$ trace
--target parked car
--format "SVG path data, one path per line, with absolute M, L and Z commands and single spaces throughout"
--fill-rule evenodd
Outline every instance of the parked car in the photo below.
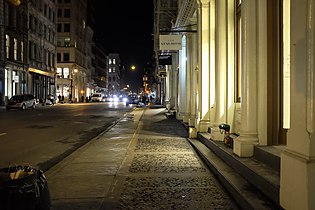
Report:
M 36 109 L 36 100 L 34 96 L 35 95 L 29 94 L 19 94 L 21 95 L 16 95 L 12 96 L 6 105 L 6 110 L 15 109 L 19 109 L 24 110 L 28 108 Z
M 94 102 L 103 102 L 105 99 L 101 93 L 94 93 L 91 98 L 91 101 Z

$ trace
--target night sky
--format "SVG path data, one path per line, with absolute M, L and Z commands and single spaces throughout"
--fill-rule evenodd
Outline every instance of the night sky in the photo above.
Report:
M 151 0 L 120 1 L 116 0 L 96 0 L 94 5 L 95 7 L 95 36 L 103 45 L 107 53 L 116 53 L 120 54 L 122 65 L 124 65 L 127 71 L 126 78 L 127 76 L 127 82 L 135 89 L 141 86 L 141 77 L 144 71 L 145 64 L 152 58 L 153 52 L 153 1 Z M 130 65 L 134 65 L 138 68 L 134 72 L 130 71 Z

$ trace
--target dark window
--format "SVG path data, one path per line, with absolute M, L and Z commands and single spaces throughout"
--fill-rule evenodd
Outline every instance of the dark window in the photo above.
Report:
M 70 32 L 70 24 L 68 23 L 66 24 L 64 24 L 64 32 Z
M 70 57 L 69 53 L 64 53 L 63 59 L 64 57 L 63 61 L 66 62 L 70 61 Z
M 70 16 L 70 9 L 65 9 L 64 12 L 64 16 L 65 18 L 69 18 Z
M 57 24 L 57 32 L 62 32 L 61 27 L 62 29 L 62 25 L 61 24 Z
M 57 53 L 57 62 L 60 62 L 61 60 L 61 53 Z
M 62 9 L 58 9 L 58 14 L 57 12 L 58 18 L 60 18 L 62 17 Z

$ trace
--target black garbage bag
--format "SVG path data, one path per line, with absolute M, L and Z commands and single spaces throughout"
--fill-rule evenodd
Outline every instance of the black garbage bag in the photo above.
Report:
M 34 168 L 30 166 L 14 166 L 0 169 L 0 209 L 3 210 L 49 210 L 51 205 L 50 195 L 46 178 L 43 171 Z

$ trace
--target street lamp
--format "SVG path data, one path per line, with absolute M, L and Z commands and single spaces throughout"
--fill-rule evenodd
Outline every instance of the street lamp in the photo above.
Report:
M 135 64 L 134 66 L 133 64 L 131 67 L 131 70 L 135 70 L 136 68 Z

